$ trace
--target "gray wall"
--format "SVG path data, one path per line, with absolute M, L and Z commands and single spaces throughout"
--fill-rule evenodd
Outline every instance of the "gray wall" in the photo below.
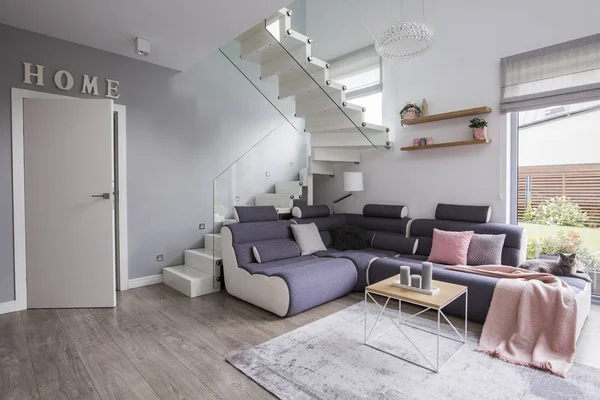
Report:
M 159 274 L 163 267 L 183 263 L 183 250 L 200 246 L 204 233 L 209 233 L 213 218 L 213 179 L 280 123 L 283 119 L 227 60 L 218 52 L 183 73 L 124 57 L 6 26 L 0 25 L 0 152 L 0 303 L 14 299 L 11 155 L 10 88 L 15 87 L 80 97 L 77 91 L 63 92 L 55 88 L 51 78 L 58 69 L 67 69 L 75 76 L 75 87 L 81 85 L 81 73 L 119 80 L 121 98 L 115 102 L 127 106 L 129 265 L 130 279 Z M 45 88 L 23 84 L 23 61 L 46 65 Z M 288 161 L 276 158 L 267 168 L 273 169 Z M 209 229 L 200 232 L 197 225 L 204 221 Z M 156 262 L 156 254 L 164 254 L 164 262 Z M 291 154 L 290 161 L 296 161 L 296 156 Z M 265 148 L 265 157 L 272 153 Z

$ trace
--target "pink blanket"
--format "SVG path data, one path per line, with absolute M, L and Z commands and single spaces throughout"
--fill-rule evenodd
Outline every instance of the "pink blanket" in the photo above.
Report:
M 451 266 L 446 269 L 501 278 L 494 291 L 492 301 L 479 343 L 478 351 L 497 357 L 507 362 L 546 370 L 561 377 L 565 377 L 573 363 L 576 345 L 576 327 L 577 307 L 574 292 L 565 282 L 550 274 L 533 272 L 508 266 L 488 265 L 475 267 L 465 266 Z

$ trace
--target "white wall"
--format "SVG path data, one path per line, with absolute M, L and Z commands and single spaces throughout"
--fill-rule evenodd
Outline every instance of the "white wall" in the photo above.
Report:
M 600 14 L 600 3 L 594 0 L 575 0 L 567 4 L 537 0 L 524 2 L 516 0 L 497 1 L 456 0 L 450 1 L 426 1 L 426 20 L 436 31 L 436 46 L 423 56 L 412 59 L 384 63 L 384 121 L 393 129 L 394 151 L 364 152 L 360 165 L 349 167 L 365 173 L 365 190 L 354 200 L 348 200 L 339 210 L 357 212 L 367 202 L 403 203 L 409 206 L 411 217 L 431 217 L 438 202 L 493 205 L 493 221 L 504 222 L 508 220 L 507 201 L 507 117 L 498 112 L 500 92 L 500 58 L 507 56 L 597 33 Z M 420 101 L 427 98 L 431 114 L 486 105 L 495 111 L 484 117 L 490 122 L 489 135 L 493 140 L 492 145 L 449 148 L 412 152 L 400 152 L 399 147 L 411 144 L 413 137 L 432 136 L 437 143 L 470 138 L 467 118 L 402 128 L 397 113 L 407 101 Z M 308 0 L 307 27 L 316 44 L 322 41 L 334 45 L 328 38 L 343 29 L 354 39 L 353 29 L 363 23 L 360 16 L 373 14 L 374 3 L 361 2 L 361 12 L 336 6 L 337 19 L 318 12 L 319 1 Z M 319 177 L 315 182 L 315 202 L 329 203 L 342 194 L 341 174 L 336 178 Z M 309 29 L 327 23 L 331 31 Z M 362 45 L 364 37 L 356 40 L 356 49 Z M 389 4 L 379 12 L 389 14 Z M 412 16 L 420 14 L 412 8 Z M 327 49 L 332 55 L 336 49 Z
M 600 163 L 600 111 L 595 111 L 530 126 L 519 129 L 519 166 L 558 165 L 590 163 Z

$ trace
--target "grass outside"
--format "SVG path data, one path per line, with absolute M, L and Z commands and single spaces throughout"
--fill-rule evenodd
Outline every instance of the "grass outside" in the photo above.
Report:
M 567 232 L 572 231 L 577 232 L 581 237 L 586 247 L 595 252 L 600 252 L 600 229 L 596 228 L 583 228 L 563 226 L 542 225 L 522 222 L 519 222 L 519 225 L 525 227 L 527 230 L 528 238 L 538 238 L 548 236 L 556 235 L 559 231 L 563 231 Z

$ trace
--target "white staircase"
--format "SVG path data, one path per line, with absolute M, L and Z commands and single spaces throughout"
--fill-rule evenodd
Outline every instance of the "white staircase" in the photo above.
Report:
M 258 24 L 237 38 L 240 45 L 240 59 L 260 65 L 260 79 L 278 85 L 280 100 L 293 99 L 295 106 L 295 116 L 304 119 L 306 132 L 310 133 L 311 151 L 308 162 L 308 167 L 299 172 L 298 180 L 275 184 L 275 193 L 256 194 L 253 205 L 262 206 L 274 206 L 279 214 L 289 214 L 297 201 L 312 202 L 312 174 L 333 175 L 335 163 L 360 163 L 361 153 L 365 149 L 389 148 L 389 128 L 367 122 L 365 118 L 366 108 L 346 101 L 345 95 L 346 87 L 329 79 L 329 63 L 312 56 L 312 39 L 291 29 L 291 11 L 283 8 L 265 21 Z M 215 270 L 219 275 L 222 262 L 220 233 L 204 235 L 205 248 L 185 251 L 185 265 L 164 268 L 163 273 L 164 283 L 189 296 L 194 297 L 220 290 L 214 283 L 220 280 L 215 275 Z M 220 232 L 222 226 L 237 222 L 231 219 L 215 220 L 215 232 Z
M 333 175 L 335 163 L 359 163 L 361 151 L 366 149 L 381 148 L 389 148 L 389 128 L 367 122 L 365 118 L 365 108 L 345 100 L 346 87 L 329 79 L 329 63 L 312 56 L 312 40 L 306 36 L 291 29 L 292 12 L 284 7 L 272 16 L 238 37 L 241 59 L 261 65 L 261 80 L 266 80 L 279 86 L 279 99 L 295 98 L 295 116 L 305 119 L 305 131 L 311 133 L 311 157 L 309 163 L 309 176 L 303 182 L 311 182 L 311 174 Z M 270 204 L 282 209 L 292 200 L 274 196 L 257 196 L 257 204 L 265 205 Z
M 219 270 L 222 264 L 221 247 L 221 235 L 218 233 L 204 235 L 205 247 L 198 249 L 186 250 L 184 254 L 184 265 L 165 268 L 163 270 L 163 282 L 169 286 L 177 290 L 190 297 L 195 297 L 219 291 L 220 287 L 215 288 L 215 278 L 214 273 Z M 224 220 L 224 225 L 235 223 L 235 220 Z

